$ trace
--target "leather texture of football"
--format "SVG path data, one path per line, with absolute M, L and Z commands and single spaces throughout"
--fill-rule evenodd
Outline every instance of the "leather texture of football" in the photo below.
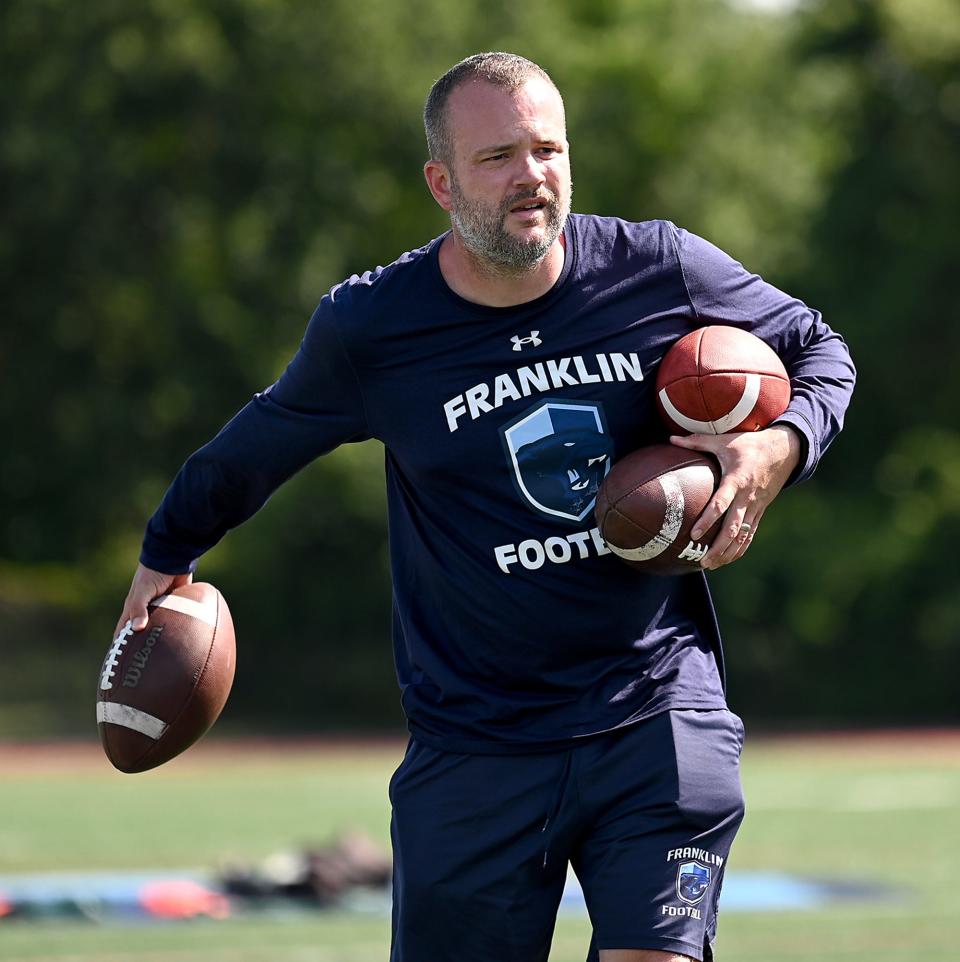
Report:
M 764 341 L 749 332 L 730 326 L 715 325 L 694 330 L 673 344 L 658 367 L 655 384 L 657 405 L 664 422 L 672 432 L 680 434 L 720 434 L 743 431 L 755 431 L 766 427 L 786 410 L 791 396 L 789 376 L 780 358 Z
M 719 464 L 709 455 L 667 444 L 646 447 L 629 454 L 611 467 L 598 492 L 595 513 L 600 533 L 610 550 L 628 565 L 649 574 L 673 576 L 701 570 L 699 563 L 721 527 L 722 519 L 718 520 L 698 543 L 691 539 L 690 530 L 707 505 L 720 480 Z
M 230 612 L 220 592 L 209 583 L 195 583 L 180 587 L 150 603 L 147 628 L 136 632 L 126 626 L 115 639 L 102 665 L 97 689 L 97 723 L 106 756 L 117 769 L 126 773 L 142 772 L 169 761 L 199 739 L 217 719 L 229 695 L 234 676 L 236 658 L 234 629 Z

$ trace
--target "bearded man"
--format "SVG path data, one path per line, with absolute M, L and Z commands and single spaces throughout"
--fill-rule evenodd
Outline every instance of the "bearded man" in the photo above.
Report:
M 651 386 L 656 365 L 673 342 L 696 326 L 728 323 L 752 332 L 774 348 L 790 372 L 793 396 L 786 413 L 765 431 L 674 441 L 718 457 L 722 481 L 691 535 L 696 539 L 722 516 L 725 524 L 701 564 L 711 570 L 745 555 L 766 509 L 784 485 L 806 479 L 841 426 L 855 377 L 846 346 L 814 310 L 761 280 L 709 243 L 665 221 L 638 223 L 570 212 L 572 186 L 563 101 L 546 71 L 516 54 L 490 53 L 468 57 L 437 80 L 426 103 L 427 186 L 451 220 L 450 231 L 388 265 L 339 283 L 319 302 L 298 352 L 277 382 L 261 393 L 183 466 L 147 527 L 141 558 L 118 625 L 144 626 L 149 601 L 191 578 L 199 558 L 300 468 L 341 444 L 377 437 L 385 446 L 394 605 L 394 657 L 411 738 L 391 785 L 394 880 L 392 962 L 545 962 L 569 864 L 580 878 L 594 931 L 588 958 L 602 962 L 675 962 L 712 959 L 718 898 L 730 848 L 744 812 L 738 768 L 744 728 L 726 706 L 720 641 L 704 573 L 674 577 L 646 577 L 613 558 L 590 519 L 597 488 L 612 460 L 662 438 Z

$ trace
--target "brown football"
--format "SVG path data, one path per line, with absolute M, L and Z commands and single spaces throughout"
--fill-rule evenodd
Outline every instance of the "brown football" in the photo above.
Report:
M 109 760 L 120 771 L 130 773 L 146 771 L 174 758 L 201 737 L 217 719 L 230 693 L 235 669 L 235 638 L 232 617 L 221 593 L 207 582 L 184 585 L 151 602 L 147 627 L 137 633 L 125 626 L 108 651 L 100 672 L 97 694 L 97 722 L 102 745 Z
M 656 400 L 663 422 L 675 433 L 717 434 L 742 431 L 755 431 L 766 427 L 786 410 L 791 398 L 790 380 L 781 359 L 764 341 L 747 331 L 729 326 L 714 325 L 694 330 L 678 340 L 668 351 L 658 368 L 656 378 Z
M 601 535 L 612 552 L 629 565 L 650 574 L 675 575 L 700 570 L 700 562 L 719 530 L 723 519 L 718 520 L 698 543 L 691 539 L 690 530 L 716 489 L 720 478 L 719 465 L 710 455 L 667 444 L 646 447 L 629 454 L 611 467 L 598 492 L 595 513 Z

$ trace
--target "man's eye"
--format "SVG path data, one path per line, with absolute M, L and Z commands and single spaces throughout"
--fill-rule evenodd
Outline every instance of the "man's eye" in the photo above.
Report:
M 487 161 L 492 161 L 504 159 L 507 155 L 504 153 L 500 153 L 495 155 L 492 155 L 486 158 Z

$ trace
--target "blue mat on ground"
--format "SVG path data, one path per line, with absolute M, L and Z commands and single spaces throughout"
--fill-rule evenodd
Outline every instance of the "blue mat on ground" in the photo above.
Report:
M 224 917 L 252 912 L 321 909 L 307 900 L 272 899 L 252 900 L 225 896 L 213 876 L 200 870 L 126 872 L 65 872 L 0 876 L 0 919 L 80 916 L 99 921 L 190 918 L 200 916 Z M 840 901 L 876 901 L 899 896 L 888 887 L 849 879 L 817 880 L 776 872 L 730 872 L 725 878 L 720 907 L 726 912 L 795 911 L 809 910 Z M 357 888 L 322 909 L 367 914 L 389 913 L 389 891 Z M 562 915 L 586 915 L 583 894 L 575 875 L 570 871 L 559 910 Z

